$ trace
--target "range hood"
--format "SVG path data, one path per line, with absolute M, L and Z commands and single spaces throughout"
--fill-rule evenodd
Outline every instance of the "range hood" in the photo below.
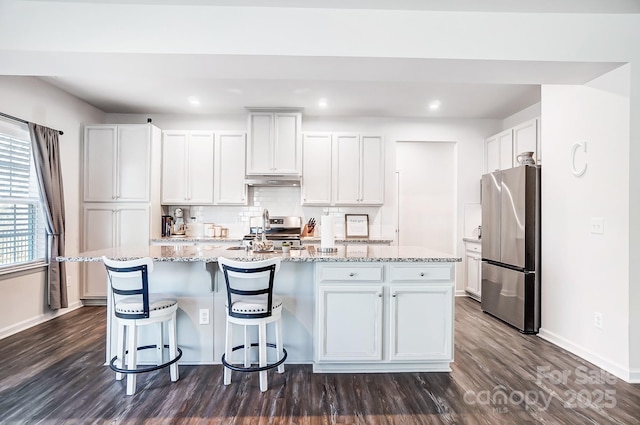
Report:
M 253 175 L 246 177 L 245 182 L 248 186 L 272 186 L 299 187 L 301 183 L 301 180 L 299 176 L 283 175 Z

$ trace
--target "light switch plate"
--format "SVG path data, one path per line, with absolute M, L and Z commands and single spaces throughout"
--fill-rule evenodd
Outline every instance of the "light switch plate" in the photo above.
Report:
M 200 309 L 199 312 L 199 324 L 204 325 L 208 325 L 209 323 L 209 309 Z
M 593 234 L 603 234 L 604 232 L 604 219 L 602 218 L 591 218 L 590 231 Z

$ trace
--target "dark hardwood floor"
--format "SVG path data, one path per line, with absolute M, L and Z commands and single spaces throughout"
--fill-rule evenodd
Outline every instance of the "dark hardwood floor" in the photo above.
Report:
M 387 424 L 638 424 L 640 416 L 640 385 L 628 384 L 535 336 L 523 335 L 480 311 L 479 303 L 459 297 L 456 301 L 455 360 L 452 373 L 336 374 L 313 374 L 310 365 L 287 365 L 285 374 L 269 373 L 270 387 L 266 393 L 260 393 L 257 374 L 234 374 L 232 385 L 222 386 L 222 366 L 180 366 L 181 380 L 171 384 L 167 370 L 139 376 L 136 396 L 125 396 L 124 382 L 115 382 L 113 373 L 103 363 L 106 320 L 104 307 L 86 307 L 0 341 L 0 424 L 7 424 Z

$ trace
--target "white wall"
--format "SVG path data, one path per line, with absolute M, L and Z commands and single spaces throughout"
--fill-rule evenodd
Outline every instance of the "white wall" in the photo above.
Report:
M 33 77 L 14 77 L 0 76 L 0 111 L 13 116 L 63 131 L 60 141 L 66 212 L 66 254 L 77 254 L 79 247 L 79 193 L 81 125 L 86 122 L 100 122 L 105 119 L 105 114 L 81 101 Z M 77 263 L 67 263 L 69 299 L 70 308 L 52 312 L 47 304 L 44 270 L 0 276 L 0 338 L 4 337 L 69 311 L 80 306 L 79 295 L 79 269 Z
M 530 120 L 535 118 L 540 117 L 541 111 L 541 103 L 539 102 L 512 115 L 508 117 L 503 120 L 502 131 L 516 126 Z
M 609 73 L 583 86 L 544 85 L 542 91 L 542 140 L 545 158 L 542 176 L 542 323 L 541 336 L 626 379 L 629 373 L 629 268 L 629 183 L 628 179 L 629 167 L 629 65 Z M 587 142 L 587 152 L 578 151 L 575 167 L 580 168 L 587 162 L 587 172 L 580 178 L 571 173 L 570 152 L 574 142 Z M 604 218 L 604 234 L 590 233 L 590 220 L 594 217 Z M 595 311 L 603 314 L 603 329 L 594 326 Z

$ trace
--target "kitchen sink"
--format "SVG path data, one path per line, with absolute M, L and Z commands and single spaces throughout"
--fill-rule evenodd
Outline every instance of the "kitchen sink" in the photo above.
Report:
M 234 251 L 238 250 L 245 250 L 245 247 L 243 246 L 232 246 L 225 249 Z M 307 249 L 305 248 L 307 247 L 302 246 L 298 247 L 290 247 L 291 252 L 292 251 L 294 251 L 298 250 L 298 251 Z M 282 248 L 280 247 L 276 247 L 272 250 L 275 251 L 282 251 Z

